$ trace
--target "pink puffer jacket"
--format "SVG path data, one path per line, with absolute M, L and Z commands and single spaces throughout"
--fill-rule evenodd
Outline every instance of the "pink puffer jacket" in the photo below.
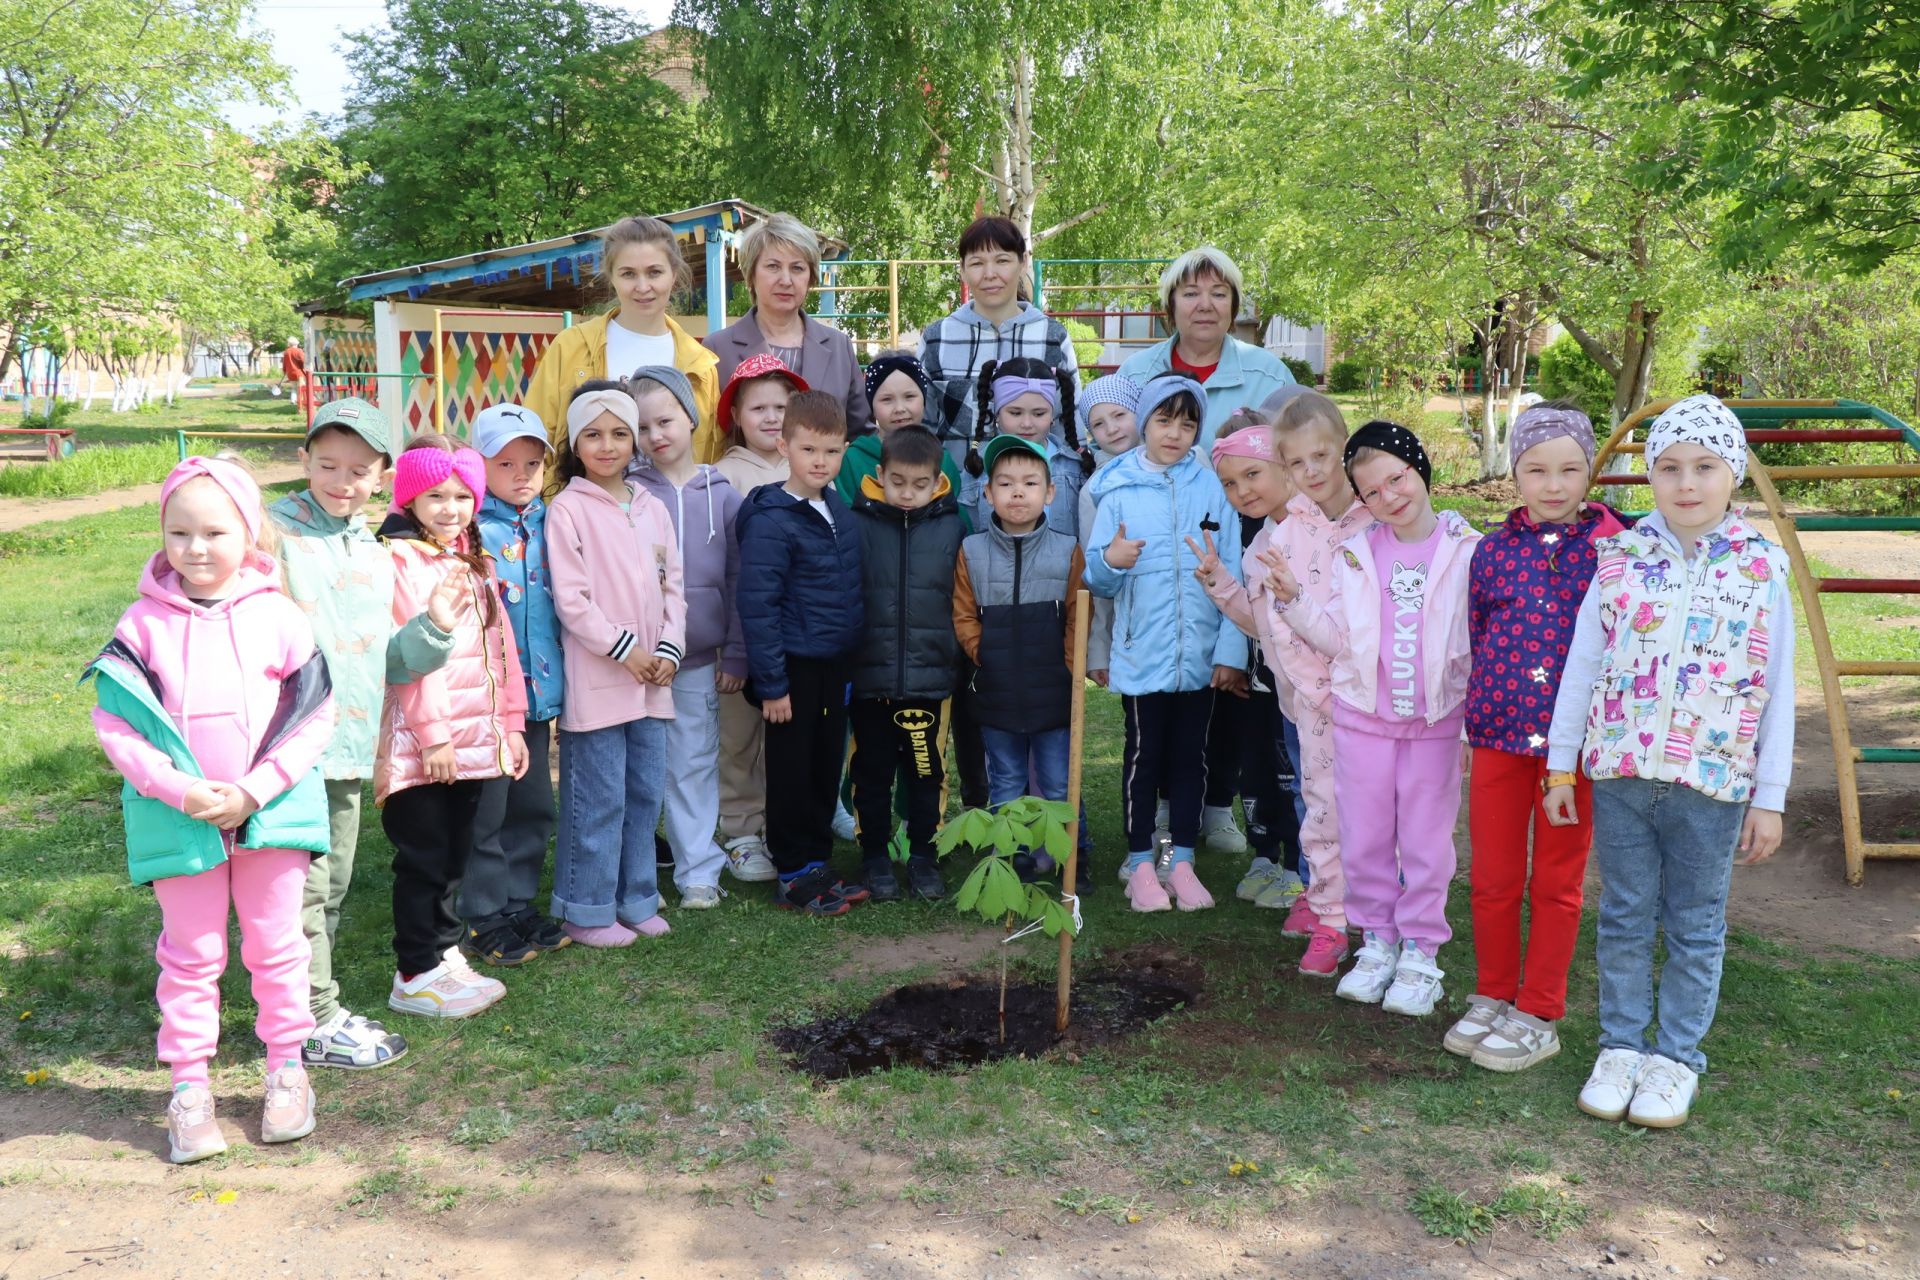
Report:
M 483 583 L 455 553 L 419 536 L 409 523 L 390 518 L 381 531 L 394 556 L 393 616 L 397 627 L 423 611 L 431 594 L 446 575 L 461 575 L 465 589 L 451 654 L 443 667 L 403 686 L 387 687 L 374 772 L 376 804 L 400 790 L 429 782 L 421 756 L 427 748 L 449 742 L 454 745 L 457 777 L 462 780 L 498 777 L 512 772 L 506 735 L 525 731 L 526 691 L 507 611 L 498 607 L 498 583 L 491 572 Z M 496 602 L 492 624 L 485 622 L 488 598 Z

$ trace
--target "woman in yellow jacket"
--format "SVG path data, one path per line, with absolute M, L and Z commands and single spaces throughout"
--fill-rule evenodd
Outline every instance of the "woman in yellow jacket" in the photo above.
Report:
M 715 418 L 718 395 L 717 357 L 667 315 L 671 296 L 691 286 L 691 274 L 669 225 L 653 217 L 629 217 L 611 227 L 601 243 L 599 280 L 612 289 L 617 309 L 561 331 L 543 353 L 523 399 L 524 405 L 539 415 L 559 446 L 565 439 L 566 406 L 575 388 L 588 379 L 625 377 L 644 365 L 670 365 L 686 375 L 693 388 L 699 416 L 694 439 L 695 457 L 704 463 L 716 460 L 723 449 Z

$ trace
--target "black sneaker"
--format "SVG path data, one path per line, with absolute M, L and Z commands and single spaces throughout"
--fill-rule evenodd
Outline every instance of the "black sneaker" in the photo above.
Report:
M 828 868 L 827 873 L 831 880 L 831 885 L 834 893 L 849 905 L 856 905 L 867 901 L 874 896 L 869 887 L 862 883 L 843 881 Z
M 903 896 L 902 889 L 890 859 L 884 858 L 867 860 L 864 864 L 864 876 L 866 887 L 872 900 L 884 902 L 899 901 Z
M 489 925 L 482 930 L 469 926 L 462 944 L 463 950 L 490 965 L 509 967 L 521 965 L 539 953 L 519 932 L 509 920 Z
M 560 923 L 544 915 L 531 905 L 510 917 L 510 921 L 515 929 L 532 949 L 538 952 L 547 952 L 561 949 L 571 944 L 572 940 Z
M 1057 868 L 1050 855 L 1023 850 L 1012 856 L 1011 863 L 1021 883 L 1036 883 L 1051 876 Z
M 910 857 L 906 865 L 908 883 L 912 896 L 929 901 L 944 899 L 947 889 L 935 858 L 928 856 Z
M 792 881 L 779 884 L 774 892 L 774 904 L 777 908 L 800 911 L 810 915 L 827 917 L 845 915 L 852 905 L 835 891 L 835 880 L 830 871 L 820 868 L 799 876 Z
M 674 856 L 671 846 L 663 835 L 656 832 L 655 839 L 656 865 L 657 870 L 672 871 L 675 866 Z

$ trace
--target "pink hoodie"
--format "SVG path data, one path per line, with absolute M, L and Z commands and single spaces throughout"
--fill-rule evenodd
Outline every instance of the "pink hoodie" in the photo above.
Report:
M 686 620 L 682 560 L 669 511 L 640 485 L 629 480 L 630 502 L 626 508 L 590 479 L 575 477 L 549 504 L 546 524 L 547 558 L 555 606 L 562 628 L 566 694 L 560 720 L 561 730 L 583 733 L 647 718 L 675 718 L 671 688 L 639 682 L 620 660 L 635 649 L 679 663 L 684 655 Z
M 277 566 L 271 557 L 257 551 L 249 553 L 231 596 L 204 606 L 192 603 L 163 552 L 154 556 L 141 576 L 139 599 L 124 612 L 114 636 L 139 655 L 157 682 L 159 699 L 181 730 L 207 780 L 237 783 L 261 807 L 314 768 L 332 736 L 332 698 L 264 758 L 254 762 L 277 708 L 283 679 L 301 668 L 315 652 L 311 628 L 302 612 L 277 587 Z M 176 768 L 170 759 L 123 720 L 96 708 L 92 715 L 101 745 L 114 767 L 142 794 L 184 811 L 185 793 L 199 779 Z
M 497 778 L 512 772 L 506 735 L 525 732 L 526 690 L 508 615 L 499 605 L 498 580 L 490 573 L 483 583 L 455 553 L 420 537 L 389 537 L 394 566 L 393 617 L 396 628 L 423 611 L 436 586 L 448 575 L 460 575 L 466 590 L 453 636 L 452 650 L 444 666 L 407 684 L 387 687 L 374 773 L 376 803 L 381 804 L 394 792 L 429 782 L 422 758 L 426 748 L 452 742 L 458 780 Z M 494 603 L 494 621 L 485 623 L 488 599 Z
M 1303 721 L 1306 708 L 1325 706 L 1333 684 L 1327 658 L 1303 640 L 1266 587 L 1266 566 L 1256 554 L 1270 546 L 1280 551 L 1306 597 L 1323 606 L 1331 599 L 1334 589 L 1333 564 L 1338 546 L 1375 522 L 1357 498 L 1338 520 L 1329 520 L 1317 503 L 1303 493 L 1296 493 L 1287 505 L 1285 519 L 1268 527 L 1242 557 L 1242 569 L 1249 583 L 1250 605 L 1268 664 L 1283 681 L 1282 708 L 1297 724 Z M 1297 708 L 1289 698 L 1302 703 Z
M 1377 690 L 1381 651 L 1381 584 L 1369 539 L 1363 531 L 1346 539 L 1326 576 L 1332 580 L 1332 599 L 1324 605 L 1304 592 L 1281 615 L 1308 643 L 1330 658 L 1332 691 L 1347 706 L 1373 716 L 1377 709 Z M 1422 678 L 1426 723 L 1431 726 L 1462 709 L 1473 659 L 1468 617 L 1469 566 L 1480 535 L 1455 511 L 1438 512 L 1440 535 L 1426 582 L 1425 603 L 1420 615 Z

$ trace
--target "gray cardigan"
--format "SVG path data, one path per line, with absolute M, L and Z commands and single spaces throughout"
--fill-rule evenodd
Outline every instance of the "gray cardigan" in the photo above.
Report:
M 806 316 L 798 373 L 811 389 L 825 392 L 842 401 L 847 417 L 850 438 L 864 432 L 871 423 L 871 411 L 865 393 L 863 373 L 848 335 Z M 770 348 L 758 325 L 756 306 L 735 322 L 701 340 L 718 358 L 717 376 L 723 388 L 739 364 L 752 355 L 767 353 Z

